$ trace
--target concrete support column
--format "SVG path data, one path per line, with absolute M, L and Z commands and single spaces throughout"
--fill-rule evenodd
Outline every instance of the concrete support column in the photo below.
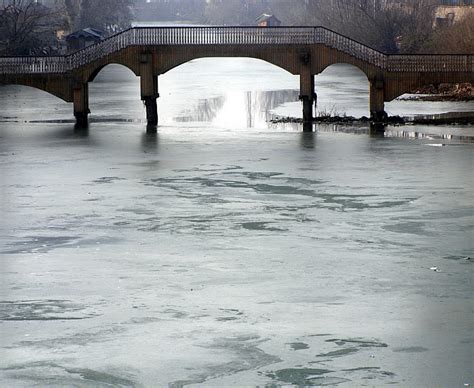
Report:
M 311 132 L 312 130 L 313 120 L 314 116 L 313 107 L 316 101 L 315 86 L 315 79 L 313 74 L 311 74 L 311 67 L 308 65 L 304 66 L 300 75 L 300 95 L 299 97 L 302 102 L 303 106 L 303 130 L 306 132 Z
M 384 87 L 384 81 L 380 79 L 370 80 L 370 111 L 371 119 L 377 121 L 381 121 L 387 118 L 387 114 L 384 109 L 385 96 Z
M 73 90 L 73 95 L 74 115 L 76 119 L 76 126 L 80 128 L 86 128 L 88 125 L 88 116 L 90 112 L 89 107 L 89 103 L 88 82 L 84 83 L 80 83 L 76 84 Z
M 142 54 L 140 68 L 141 99 L 144 103 L 146 108 L 147 124 L 147 131 L 156 131 L 158 123 L 157 98 L 159 97 L 158 88 L 158 76 L 154 75 L 151 54 Z

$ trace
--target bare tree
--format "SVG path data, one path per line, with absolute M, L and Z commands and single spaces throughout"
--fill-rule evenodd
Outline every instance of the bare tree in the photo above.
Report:
M 129 27 L 133 16 L 133 8 L 134 0 L 80 0 L 79 4 L 80 14 L 78 21 L 77 27 L 82 28 L 89 27 L 93 27 L 110 33 L 114 33 L 122 29 Z
M 465 18 L 451 26 L 446 26 L 435 30 L 430 41 L 422 48 L 427 52 L 441 54 L 460 54 L 458 53 L 470 54 L 474 53 L 474 25 L 470 17 L 465 17 Z
M 47 46 L 55 40 L 54 31 L 54 26 L 60 24 L 66 24 L 65 11 L 64 3 L 58 0 L 54 7 L 46 7 L 33 0 L 3 0 L 3 4 L 0 10 L 0 37 L 2 54 L 7 55 L 17 55 L 38 54 L 43 51 L 47 51 Z
M 419 0 L 415 2 L 406 3 L 395 0 L 308 0 L 305 23 L 317 24 L 322 25 L 384 52 L 391 53 L 402 51 L 418 51 L 432 32 L 432 24 L 434 9 L 433 0 Z

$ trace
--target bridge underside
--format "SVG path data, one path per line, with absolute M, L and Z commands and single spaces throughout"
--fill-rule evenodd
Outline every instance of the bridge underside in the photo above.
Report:
M 251 46 L 241 45 L 168 45 L 146 46 L 134 45 L 105 56 L 79 68 L 64 74 L 0 74 L 0 83 L 9 84 L 19 84 L 34 87 L 50 93 L 68 102 L 74 102 L 74 111 L 78 124 L 86 125 L 89 112 L 88 95 L 88 83 L 93 81 L 102 68 L 112 63 L 124 65 L 140 78 L 141 90 L 141 97 L 146 106 L 148 123 L 150 128 L 156 127 L 158 121 L 156 100 L 159 96 L 157 77 L 180 65 L 195 59 L 209 57 L 249 57 L 266 61 L 300 77 L 300 96 L 303 106 L 303 119 L 306 129 L 310 129 L 313 116 L 313 106 L 316 99 L 314 77 L 329 66 L 338 63 L 347 63 L 355 66 L 365 73 L 370 85 L 370 112 L 373 119 L 385 119 L 384 103 L 424 85 L 444 83 L 474 82 L 474 74 L 470 72 L 449 72 L 435 71 L 413 72 L 391 72 L 364 61 L 354 56 L 322 44 L 304 45 L 257 45 Z

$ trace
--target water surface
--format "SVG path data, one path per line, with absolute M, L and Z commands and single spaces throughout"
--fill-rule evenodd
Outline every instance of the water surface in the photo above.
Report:
M 0 331 L 0 378 L 3 386 L 143 386 L 255 385 L 377 386 L 462 386 L 472 381 L 472 265 L 473 243 L 473 127 L 390 127 L 384 137 L 371 137 L 365 127 L 318 126 L 315 133 L 302 133 L 298 126 L 267 124 L 272 115 L 299 114 L 298 79 L 263 62 L 244 59 L 212 59 L 192 62 L 160 77 L 159 134 L 145 134 L 137 79 L 123 67 L 108 67 L 91 86 L 92 122 L 88 131 L 74 131 L 70 105 L 35 90 L 22 87 L 0 87 L 0 196 Z M 318 77 L 319 109 L 338 109 L 354 115 L 367 115 L 367 82 L 355 68 L 337 65 Z M 472 109 L 472 104 L 395 102 L 386 105 L 389 113 L 437 112 Z

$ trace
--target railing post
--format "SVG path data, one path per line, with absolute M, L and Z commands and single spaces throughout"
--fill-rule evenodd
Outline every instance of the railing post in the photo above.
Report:
M 74 115 L 76 119 L 76 127 L 81 128 L 87 128 L 88 124 L 88 116 L 90 112 L 89 107 L 89 102 L 88 83 L 79 82 L 75 85 L 73 89 L 73 95 Z
M 299 97 L 302 102 L 303 106 L 303 130 L 306 132 L 311 132 L 313 123 L 313 105 L 316 101 L 315 84 L 315 80 L 314 76 L 311 71 L 311 58 L 309 53 L 308 53 L 301 56 L 301 60 L 300 85 L 300 95 Z
M 158 76 L 154 75 L 152 55 L 148 53 L 143 53 L 140 58 L 140 76 L 141 94 L 141 98 L 144 103 L 146 108 L 147 126 L 147 132 L 156 132 L 158 122 L 157 99 L 159 97 L 158 88 Z
M 387 118 L 387 114 L 384 109 L 385 95 L 385 87 L 383 78 L 380 76 L 370 80 L 370 111 L 371 119 L 377 121 L 382 121 Z

